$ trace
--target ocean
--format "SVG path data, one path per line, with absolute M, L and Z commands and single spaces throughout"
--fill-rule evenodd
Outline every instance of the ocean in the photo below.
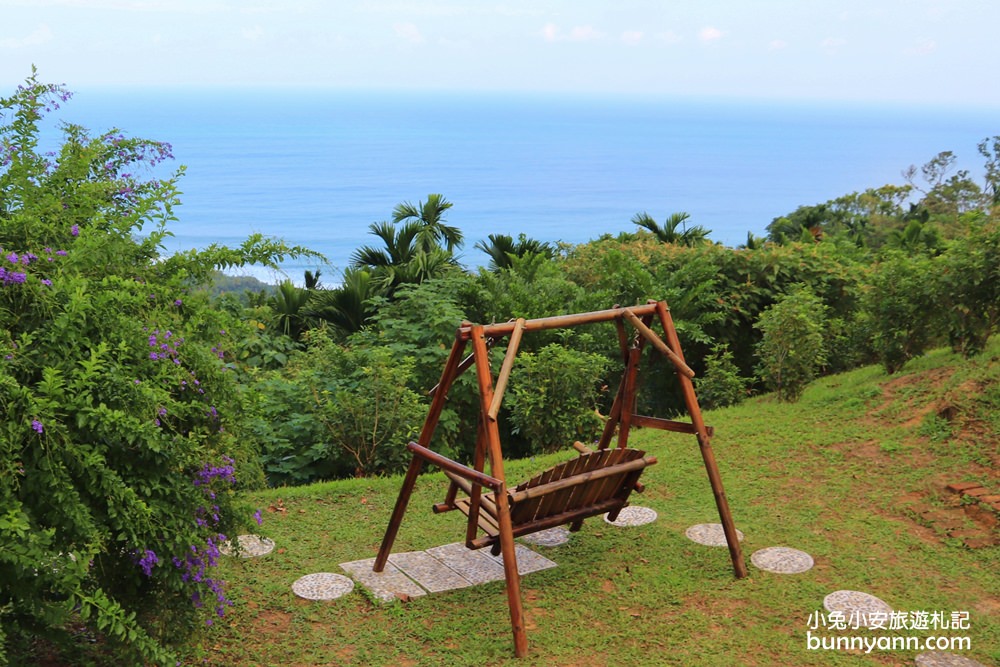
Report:
M 303 270 L 321 268 L 326 285 L 335 282 L 356 248 L 379 241 L 369 234 L 369 224 L 389 219 L 397 203 L 423 201 L 429 193 L 441 193 L 454 204 L 446 219 L 466 235 L 460 261 L 472 270 L 488 260 L 473 244 L 492 233 L 523 234 L 542 241 L 576 243 L 636 229 L 629 219 L 643 210 L 661 222 L 673 212 L 689 212 L 689 223 L 711 229 L 710 239 L 732 246 L 744 243 L 748 232 L 760 236 L 775 217 L 849 193 L 887 184 L 904 184 L 903 169 L 923 164 L 941 151 L 955 151 L 960 165 L 978 178 L 983 169 L 976 143 L 1000 132 L 997 110 L 968 111 L 933 108 L 662 98 L 257 89 L 107 89 L 79 91 L 58 113 L 58 119 L 82 125 L 95 133 L 118 127 L 130 135 L 172 143 L 177 165 L 187 166 L 180 184 L 183 196 L 167 252 L 216 244 L 236 245 L 255 231 L 324 253 L 330 265 L 307 261 L 286 261 L 281 275 L 261 268 L 239 271 L 274 283 L 286 276 L 301 283 Z

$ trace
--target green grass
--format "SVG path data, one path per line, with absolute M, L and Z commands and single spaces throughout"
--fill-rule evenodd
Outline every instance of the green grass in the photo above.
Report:
M 719 521 L 698 449 L 693 437 L 649 431 L 636 432 L 631 443 L 656 455 L 661 462 L 644 473 L 647 492 L 632 501 L 657 510 L 660 519 L 646 526 L 619 530 L 593 518 L 565 546 L 534 548 L 559 566 L 521 579 L 531 651 L 525 661 L 514 660 L 502 581 L 380 606 L 359 590 L 331 603 L 296 599 L 289 588 L 295 579 L 313 572 L 340 572 L 338 563 L 375 555 L 399 487 L 400 478 L 354 480 L 264 491 L 251 497 L 266 512 L 261 533 L 276 540 L 277 551 L 260 559 L 227 559 L 222 568 L 236 606 L 186 650 L 186 663 L 210 665 L 580 665 L 912 665 L 916 651 L 875 651 L 870 654 L 807 650 L 805 640 L 808 615 L 821 609 L 824 595 L 841 588 L 867 591 L 903 611 L 969 611 L 972 629 L 937 634 L 971 636 L 972 649 L 962 655 L 1000 666 L 1000 547 L 972 549 L 915 522 L 906 499 L 945 504 L 944 484 L 970 479 L 998 489 L 996 416 L 999 369 L 997 344 L 971 363 L 941 351 L 917 359 L 892 378 L 873 367 L 817 381 L 796 404 L 780 404 L 767 397 L 705 415 L 715 430 L 713 445 L 737 527 L 745 533 L 744 557 L 763 547 L 783 545 L 805 550 L 815 557 L 816 567 L 801 575 L 777 575 L 750 568 L 750 578 L 735 580 L 726 548 L 701 547 L 683 536 L 688 525 Z M 416 550 L 463 540 L 465 518 L 457 513 L 433 515 L 429 507 L 443 498 L 444 477 L 433 473 L 420 479 L 394 551 Z M 564 454 L 507 463 L 508 479 L 524 479 L 570 455 Z M 949 405 L 955 409 L 951 423 L 938 423 Z M 920 638 L 935 633 L 903 632 Z

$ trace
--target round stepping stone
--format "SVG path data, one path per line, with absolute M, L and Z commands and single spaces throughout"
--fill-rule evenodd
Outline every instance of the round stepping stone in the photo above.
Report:
M 224 555 L 231 556 L 237 553 L 241 557 L 246 558 L 263 556 L 269 553 L 274 549 L 275 545 L 274 540 L 256 535 L 237 535 L 238 550 L 233 548 L 232 539 L 219 546 L 219 551 Z
M 604 520 L 612 525 L 620 527 L 631 527 L 643 525 L 650 523 L 656 520 L 658 516 L 656 512 L 650 508 L 638 506 L 629 506 L 622 509 L 615 521 L 610 521 L 607 514 L 604 515 Z
M 352 591 L 355 583 L 349 578 L 342 575 L 331 573 L 316 573 L 301 577 L 292 584 L 293 593 L 302 598 L 312 600 L 331 600 L 336 599 Z
M 551 547 L 562 545 L 569 541 L 570 537 L 570 531 L 564 526 L 557 527 L 541 531 L 521 537 L 521 541 L 536 545 Z
M 708 546 L 728 546 L 722 525 L 717 523 L 712 523 L 708 524 L 698 524 L 690 527 L 685 531 L 685 535 L 694 542 Z M 736 533 L 738 541 L 743 541 L 745 535 L 740 531 L 736 529 Z
M 915 664 L 919 667 L 986 667 L 983 663 L 964 657 L 940 651 L 929 651 L 917 655 L 915 659 Z
M 813 558 L 806 552 L 787 547 L 780 546 L 764 548 L 755 552 L 751 555 L 751 562 L 759 569 L 770 572 L 784 574 L 791 574 L 805 572 L 812 568 L 814 564 Z
M 867 593 L 848 590 L 838 590 L 824 597 L 824 607 L 831 612 L 842 612 L 847 620 L 854 622 L 863 627 L 868 627 L 868 615 L 876 613 L 887 615 L 892 612 L 891 607 L 881 599 Z

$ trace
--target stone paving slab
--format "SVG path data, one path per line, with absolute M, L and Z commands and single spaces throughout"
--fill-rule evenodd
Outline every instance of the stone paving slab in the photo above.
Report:
M 372 569 L 376 558 L 340 563 L 340 567 L 359 583 L 367 589 L 378 599 L 387 602 L 395 600 L 400 596 L 415 597 L 425 595 L 426 591 L 404 574 L 391 563 L 387 563 L 382 573 L 376 573 Z
M 503 566 L 491 557 L 487 550 L 470 550 L 461 543 L 454 543 L 428 549 L 427 553 L 439 560 L 473 585 L 504 579 L 504 573 Z
M 425 551 L 410 552 L 391 554 L 388 561 L 430 593 L 445 591 L 469 586 L 473 583 L 459 574 L 453 569 L 437 558 Z
M 391 554 L 382 574 L 373 572 L 374 558 L 343 563 L 339 566 L 378 599 L 385 602 L 424 595 L 428 592 L 441 592 L 504 579 L 502 556 L 492 556 L 488 549 L 468 550 L 463 543 L 454 543 L 422 551 Z M 519 573 L 523 575 L 558 566 L 554 562 L 517 543 L 515 547 Z
M 520 544 L 515 544 L 515 553 L 518 565 L 518 571 L 520 575 L 523 575 L 557 566 L 557 563 L 527 548 Z M 491 558 L 502 565 L 503 561 L 502 555 L 492 556 L 487 549 L 483 551 Z
M 527 543 L 540 546 L 555 547 L 567 543 L 570 539 L 571 534 L 568 528 L 564 526 L 557 527 L 522 536 L 519 539 Z

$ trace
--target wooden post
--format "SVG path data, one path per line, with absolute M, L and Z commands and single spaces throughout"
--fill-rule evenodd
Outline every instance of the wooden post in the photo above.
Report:
M 621 396 L 618 447 L 623 449 L 627 447 L 630 428 L 635 406 L 635 399 L 636 379 L 641 352 L 638 347 L 633 347 L 629 352 L 628 361 L 623 379 L 624 391 Z
M 509 378 L 522 336 L 524 330 L 525 318 L 518 318 L 510 337 L 507 349 L 496 384 L 496 388 L 488 411 L 488 417 L 495 422 Z
M 419 457 L 413 456 L 391 516 L 373 567 L 374 572 L 382 572 L 399 529 L 423 462 Z M 466 342 L 456 337 L 438 385 L 440 391 L 436 392 L 432 401 L 420 435 L 419 444 L 427 447 L 439 420 L 449 388 L 455 377 Z
M 727 542 L 736 578 L 742 578 L 748 575 L 747 567 L 743 559 L 740 545 L 712 448 L 709 435 L 701 413 L 690 376 L 680 371 L 678 377 L 684 398 L 694 426 L 704 462 L 708 475 Z M 669 312 L 663 302 L 658 302 L 657 312 L 669 344 L 681 363 L 686 367 L 682 354 L 680 343 Z
M 482 490 L 478 485 L 473 485 L 469 494 L 470 502 L 466 533 L 466 541 L 467 547 L 478 535 L 478 522 L 480 509 Z M 473 469 L 479 472 L 484 472 L 486 442 L 486 433 L 483 419 L 479 418 L 477 422 L 477 432 L 473 463 Z
M 517 566 L 513 529 L 508 504 L 504 470 L 497 422 L 488 418 L 488 412 L 493 396 L 493 384 L 486 345 L 482 326 L 474 325 L 471 330 L 471 337 L 480 393 L 481 409 L 481 417 L 484 427 L 488 454 L 490 459 L 491 476 L 504 482 L 504 486 L 496 491 L 495 496 L 499 534 L 500 551 L 503 556 L 503 564 L 515 653 L 516 657 L 524 657 L 527 653 L 528 645 L 523 616 L 523 605 L 520 592 L 520 579 Z
M 688 367 L 682 357 L 673 350 L 661 339 L 629 309 L 625 309 L 625 315 L 642 335 L 673 362 L 680 374 L 689 378 L 694 378 L 694 371 Z
M 404 515 L 417 478 L 424 462 L 418 456 L 413 456 L 399 494 L 382 542 L 373 566 L 373 572 L 382 572 L 384 568 Z

